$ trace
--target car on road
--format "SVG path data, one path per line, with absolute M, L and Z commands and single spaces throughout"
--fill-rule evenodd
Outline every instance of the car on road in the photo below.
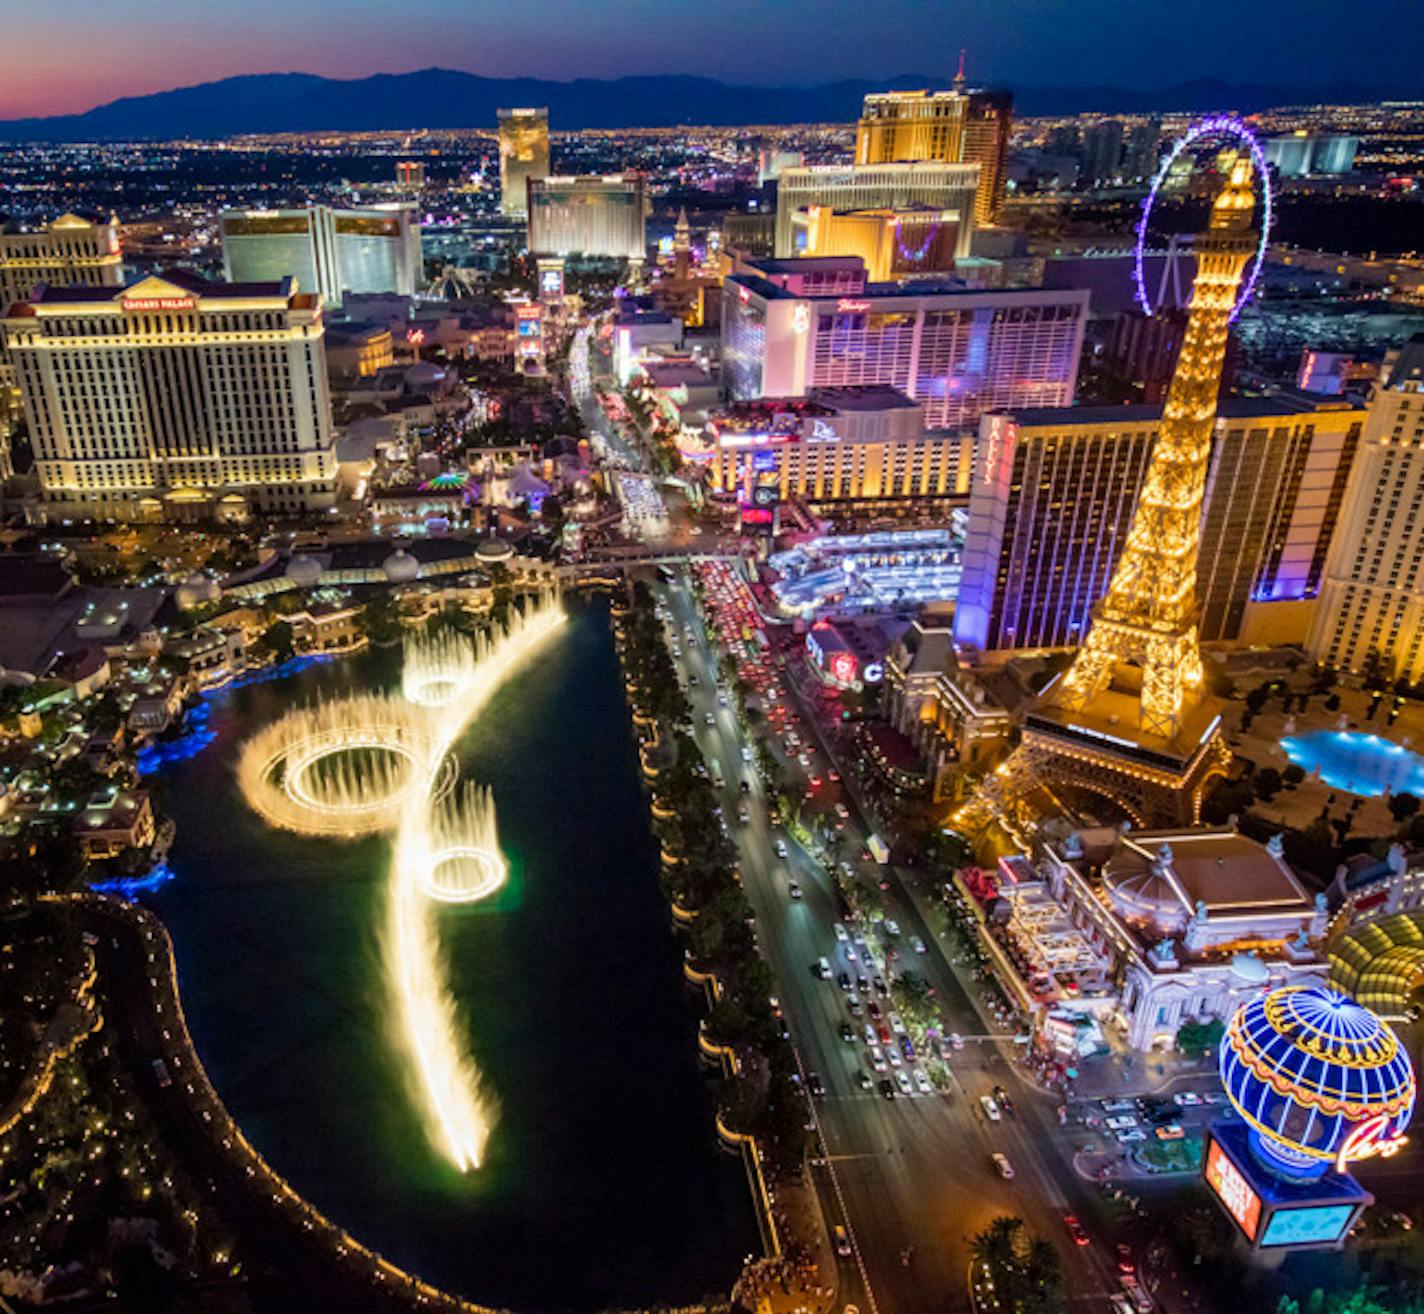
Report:
M 1078 1217 L 1073 1214 L 1066 1214 L 1063 1220 L 1065 1226 L 1076 1245 L 1082 1247 L 1090 1244 L 1090 1238 Z
M 1015 1172 L 1008 1158 L 1002 1152 L 995 1152 L 990 1156 L 1001 1177 L 1006 1180 L 1014 1179 Z
M 850 938 L 848 930 L 843 923 L 837 922 L 833 926 L 833 930 L 835 937 L 838 942 L 844 943 L 848 942 Z
M 837 976 L 837 981 L 841 989 L 846 991 L 850 991 L 852 987 L 851 979 L 847 972 L 841 971 Z
M 827 980 L 831 979 L 831 968 L 829 962 L 825 957 L 821 957 L 812 967 L 813 973 L 822 979 Z
M 845 820 L 849 818 L 849 812 L 844 803 L 838 801 L 835 805 L 835 813 L 841 820 Z
M 788 857 L 788 850 L 784 840 L 778 838 L 774 844 L 775 851 L 779 859 L 786 860 Z
M 880 1093 L 884 1098 L 892 1100 L 895 1098 L 895 1084 L 887 1078 L 880 1081 L 879 1086 Z
M 740 825 L 745 825 L 749 824 L 750 816 L 747 808 L 743 805 L 738 809 L 738 817 Z
M 1109 1130 L 1116 1131 L 1127 1130 L 1139 1126 L 1136 1118 L 1130 1115 L 1118 1115 L 1107 1118 L 1106 1125 Z
M 867 1045 L 874 1045 L 879 1043 L 877 1034 L 873 1024 L 866 1022 L 864 1026 L 863 1034 Z
M 802 891 L 799 883 L 793 880 L 788 883 L 788 892 L 791 899 L 799 901 L 802 897 Z
M 992 1122 L 999 1122 L 1002 1116 L 998 1106 L 992 1097 L 986 1094 L 980 1097 L 980 1104 L 988 1120 Z
M 1194 1107 L 1204 1103 L 1201 1096 L 1193 1092 L 1188 1091 L 1174 1094 L 1172 1100 L 1180 1107 Z
M 1165 1125 L 1158 1126 L 1154 1129 L 1156 1137 L 1162 1141 L 1172 1141 L 1184 1139 L 1185 1131 L 1178 1122 Z
M 1140 1283 L 1135 1282 L 1131 1285 L 1126 1287 L 1126 1293 L 1130 1301 L 1132 1310 L 1139 1314 L 1148 1314 L 1154 1307 L 1153 1300 Z
M 887 1056 L 891 1066 L 899 1068 L 902 1065 L 903 1061 L 898 1049 L 891 1044 L 887 1044 L 886 1049 Z
M 834 1228 L 835 1249 L 838 1256 L 847 1257 L 851 1255 L 852 1250 L 848 1234 L 845 1227 L 837 1223 Z
M 890 918 L 885 918 L 882 923 L 882 927 L 885 933 L 892 937 L 898 937 L 901 932 L 898 922 Z
M 1136 1107 L 1136 1102 L 1131 1099 L 1113 1099 L 1099 1101 L 1104 1112 L 1113 1113 L 1132 1112 Z
M 1001 1085 L 996 1084 L 993 1088 L 993 1094 L 1002 1111 L 1011 1117 L 1016 1117 L 1016 1107 L 1013 1101 Z
M 896 1012 L 891 1011 L 888 1016 L 889 1022 L 894 1032 L 900 1035 L 907 1035 L 907 1030 L 903 1021 Z
M 717 701 L 719 706 L 723 708 L 728 708 L 728 699 L 726 693 L 723 691 L 719 691 L 717 695 Z
M 854 1031 L 849 1023 L 843 1022 L 839 1029 L 841 1037 L 846 1043 L 855 1043 L 856 1037 Z
M 704 714 L 704 720 L 706 725 L 711 726 L 715 725 L 715 715 L 713 711 L 709 710 Z
M 932 1083 L 925 1072 L 917 1068 L 913 1074 L 916 1087 L 921 1094 L 932 1094 L 934 1089 Z
M 884 1073 L 887 1069 L 885 1055 L 878 1044 L 873 1044 L 868 1047 L 872 1066 L 877 1073 Z
M 873 977 L 873 983 L 876 993 L 882 996 L 888 997 L 889 993 L 888 987 L 882 977 L 878 974 Z
M 1127 1144 L 1146 1141 L 1146 1132 L 1139 1128 L 1134 1127 L 1116 1133 L 1116 1140 L 1121 1144 Z
M 903 1054 L 907 1061 L 912 1062 L 916 1061 L 916 1053 L 912 1043 L 908 1035 L 901 1035 L 899 1038 L 900 1047 Z
M 905 1096 L 910 1096 L 914 1094 L 912 1083 L 908 1073 L 902 1070 L 897 1072 L 896 1076 L 896 1080 L 901 1091 Z
M 919 936 L 911 936 L 911 945 L 914 952 L 918 954 L 923 954 L 927 952 L 926 944 Z
M 821 1097 L 825 1094 L 824 1086 L 822 1080 L 817 1072 L 812 1071 L 807 1074 L 807 1086 L 812 1096 Z

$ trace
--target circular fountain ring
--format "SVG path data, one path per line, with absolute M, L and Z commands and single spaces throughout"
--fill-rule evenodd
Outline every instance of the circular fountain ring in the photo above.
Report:
M 428 867 L 422 888 L 427 897 L 443 903 L 474 903 L 487 897 L 503 885 L 507 877 L 508 868 L 503 856 L 496 850 L 468 845 L 458 845 L 437 851 Z
M 451 752 L 443 753 L 431 768 L 428 764 L 440 748 L 429 736 L 413 733 L 408 725 L 369 723 L 316 732 L 278 748 L 262 763 L 257 788 L 248 791 L 248 801 L 270 824 L 300 833 L 352 837 L 379 833 L 394 828 L 404 805 L 417 796 L 438 800 L 449 794 L 458 780 L 458 767 Z M 322 790 L 313 773 L 320 763 L 343 754 L 365 751 L 378 752 L 400 759 L 404 766 L 383 788 L 356 799 L 335 798 Z

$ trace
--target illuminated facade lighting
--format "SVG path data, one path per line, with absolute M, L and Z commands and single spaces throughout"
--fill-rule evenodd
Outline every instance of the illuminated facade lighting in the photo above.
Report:
M 34 445 L 37 472 L 51 516 L 144 520 L 245 516 L 249 510 L 303 513 L 332 506 L 335 463 L 320 296 L 299 292 L 292 280 L 257 284 L 212 283 L 187 273 L 145 277 L 125 289 L 47 288 L 14 308 L 4 325 Z

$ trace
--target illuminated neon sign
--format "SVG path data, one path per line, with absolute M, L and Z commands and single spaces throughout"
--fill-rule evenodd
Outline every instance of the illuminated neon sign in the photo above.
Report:
M 832 654 L 830 661 L 830 672 L 834 680 L 843 685 L 850 685 L 855 681 L 857 670 L 857 664 L 855 656 L 851 653 L 846 651 L 839 651 Z
M 1205 1172 L 1206 1180 L 1248 1239 L 1254 1241 L 1260 1224 L 1261 1200 L 1244 1176 L 1223 1150 L 1215 1139 L 1210 1139 Z
M 810 328 L 810 309 L 808 305 L 800 303 L 793 308 L 791 324 L 793 332 L 799 335 L 804 335 Z
M 870 302 L 845 299 L 840 299 L 837 304 L 837 311 L 843 313 L 858 313 L 868 311 L 870 307 Z
M 992 484 L 996 476 L 1004 443 L 1007 420 L 1002 414 L 989 417 L 984 462 L 984 484 Z
M 1402 1149 L 1408 1138 L 1402 1134 L 1390 1132 L 1391 1115 L 1381 1114 L 1356 1126 L 1342 1144 L 1336 1156 L 1336 1169 L 1343 1174 L 1350 1163 L 1374 1157 L 1389 1158 Z
M 122 301 L 124 311 L 175 311 L 196 309 L 196 299 L 191 296 L 165 298 L 155 297 L 127 298 Z

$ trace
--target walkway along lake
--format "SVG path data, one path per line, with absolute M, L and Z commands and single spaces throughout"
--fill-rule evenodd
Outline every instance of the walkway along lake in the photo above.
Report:
M 179 825 L 171 861 L 177 877 L 149 900 L 173 933 L 187 1021 L 216 1089 L 257 1150 L 328 1217 L 399 1265 L 455 1293 L 521 1311 L 588 1310 L 725 1295 L 758 1238 L 742 1162 L 716 1148 L 712 1091 L 697 1060 L 695 1000 L 682 981 L 680 950 L 670 931 L 605 606 L 574 602 L 572 620 L 526 671 L 507 684 L 458 746 L 463 773 L 493 787 L 511 883 L 488 903 L 441 911 L 441 931 L 477 1061 L 501 1109 L 484 1169 L 462 1177 L 428 1144 L 388 1032 L 389 1012 L 376 948 L 388 853 L 384 838 L 342 844 L 271 831 L 241 800 L 232 771 L 241 742 L 264 723 L 319 695 L 395 683 L 400 654 L 376 652 L 312 666 L 289 678 L 220 694 L 212 704 L 213 743 L 192 759 L 162 768 L 167 808 Z

